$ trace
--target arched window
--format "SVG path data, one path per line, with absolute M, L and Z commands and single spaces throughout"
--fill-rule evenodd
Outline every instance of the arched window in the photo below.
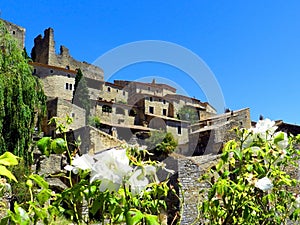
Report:
M 112 111 L 112 107 L 107 105 L 103 105 L 102 108 L 102 112 L 111 113 Z

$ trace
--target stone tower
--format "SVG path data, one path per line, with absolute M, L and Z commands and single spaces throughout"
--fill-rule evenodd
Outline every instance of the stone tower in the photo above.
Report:
M 49 28 L 44 31 L 44 36 L 43 38 L 41 34 L 34 39 L 34 47 L 33 47 L 31 52 L 31 56 L 34 62 L 42 63 L 44 64 L 51 65 L 55 64 L 55 62 L 51 62 L 53 58 L 54 55 L 55 57 L 55 51 L 54 32 L 52 28 Z

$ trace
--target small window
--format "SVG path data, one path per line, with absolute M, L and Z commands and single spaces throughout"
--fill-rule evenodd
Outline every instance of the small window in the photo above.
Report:
M 65 68 L 65 69 L 69 70 L 70 68 L 68 64 Z
M 67 74 L 67 77 L 70 78 L 70 74 Z
M 69 84 L 69 90 L 72 90 L 72 84 Z
M 36 69 L 34 69 L 33 72 L 33 74 L 36 74 Z
M 118 93 L 119 90 L 117 88 L 116 92 Z
M 148 87 L 148 91 L 150 91 L 150 87 Z
M 166 100 L 163 100 L 163 104 L 166 104 Z
M 11 33 L 14 35 L 17 33 L 14 31 Z
M 107 89 L 108 92 L 111 92 L 111 88 L 109 86 Z
M 72 118 L 75 118 L 75 113 L 72 112 L 71 115 Z
M 66 83 L 65 88 L 67 91 L 69 89 L 69 85 L 70 84 Z
M 161 102 L 163 100 L 159 98 L 159 102 Z
M 149 113 L 154 114 L 154 107 L 150 106 L 149 109 Z
M 151 96 L 150 99 L 151 103 L 153 100 L 153 98 Z
M 167 114 L 167 109 L 163 109 L 163 116 L 166 116 Z
M 50 71 L 51 75 L 53 72 L 52 68 Z
M 107 105 L 103 105 L 102 108 L 102 112 L 104 112 L 111 113 L 112 111 L 112 107 Z
M 125 91 L 123 91 L 123 96 L 125 96 Z
M 182 133 L 181 126 L 178 126 L 177 129 L 177 133 L 180 134 Z

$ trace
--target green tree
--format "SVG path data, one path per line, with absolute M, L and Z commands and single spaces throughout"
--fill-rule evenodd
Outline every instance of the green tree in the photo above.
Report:
M 182 120 L 186 120 L 191 122 L 192 124 L 198 121 L 199 121 L 199 117 L 197 112 L 195 108 L 191 107 L 183 106 L 180 110 L 179 108 L 178 114 L 178 118 Z
M 150 133 L 150 137 L 147 139 L 146 140 L 146 144 L 149 150 L 152 150 L 157 151 L 161 153 L 165 153 L 168 154 L 173 152 L 177 146 L 178 144 L 173 135 L 169 132 L 166 133 L 162 131 L 154 131 Z
M 0 58 L 0 129 L 0 154 L 9 151 L 18 156 L 23 157 L 26 163 L 28 163 L 30 146 L 36 122 L 40 120 L 45 110 L 45 101 L 46 99 L 38 79 L 32 75 L 32 69 L 28 62 L 28 60 L 24 58 L 23 51 L 19 44 L 9 33 L 4 24 L 0 21 L 0 49 L 1 53 Z
M 75 82 L 73 98 L 72 103 L 86 110 L 86 122 L 88 122 L 88 118 L 90 114 L 90 109 L 91 107 L 89 93 L 86 80 L 85 79 L 80 69 L 78 69 L 77 72 L 77 74 L 75 78 Z

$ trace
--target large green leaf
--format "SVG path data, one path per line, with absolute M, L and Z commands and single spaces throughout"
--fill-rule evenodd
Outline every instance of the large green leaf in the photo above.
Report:
M 0 156 L 0 164 L 3 165 L 8 166 L 17 165 L 18 163 L 18 157 L 13 154 L 10 152 L 5 152 L 4 154 Z
M 67 150 L 67 144 L 65 140 L 61 138 L 57 138 L 53 140 L 52 141 L 51 146 L 51 150 L 57 154 L 61 154 Z
M 16 178 L 5 166 L 1 165 L 0 166 L 0 176 L 5 176 L 10 179 L 16 181 L 14 182 L 18 182 Z
M 129 225 L 137 225 L 144 217 L 143 213 L 141 211 L 132 209 L 133 210 L 129 210 L 126 214 L 126 224 Z
M 37 145 L 39 149 L 44 155 L 49 156 L 51 152 L 51 141 L 52 141 L 50 137 L 44 137 L 40 139 L 37 143 Z
M 145 215 L 146 223 L 148 225 L 159 225 L 158 218 L 158 216 L 147 214 Z
M 49 188 L 49 184 L 40 176 L 36 174 L 33 174 L 28 177 L 33 180 L 42 188 L 47 189 Z

